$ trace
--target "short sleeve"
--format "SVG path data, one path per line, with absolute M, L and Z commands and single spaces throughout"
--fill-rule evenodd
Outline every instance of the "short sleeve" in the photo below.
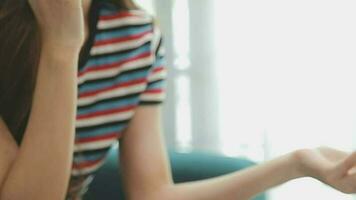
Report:
M 147 78 L 147 85 L 145 90 L 140 96 L 140 105 L 151 105 L 160 104 L 164 101 L 166 94 L 166 85 L 165 83 L 167 75 L 167 71 L 165 57 L 165 51 L 163 45 L 163 38 L 161 33 L 159 29 L 155 26 L 152 42 L 152 53 L 154 56 L 153 62 L 149 71 Z

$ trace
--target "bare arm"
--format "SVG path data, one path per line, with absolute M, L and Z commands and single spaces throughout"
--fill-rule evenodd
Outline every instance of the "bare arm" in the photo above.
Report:
M 81 1 L 57 0 L 28 0 L 31 6 L 39 23 L 41 30 L 42 47 L 41 51 L 39 67 L 31 113 L 22 143 L 18 150 L 12 164 L 6 173 L 6 179 L 2 180 L 3 183 L 0 189 L 0 200 L 22 200 L 27 199 L 32 200 L 64 200 L 69 180 L 73 149 L 74 139 L 77 93 L 77 68 L 79 52 L 84 39 L 84 21 Z M 12 157 L 7 160 L 11 162 Z
M 63 199 L 65 194 L 69 177 L 74 141 L 74 129 L 76 101 L 77 94 L 76 87 L 76 78 L 77 71 L 76 67 L 78 59 L 76 51 L 65 57 L 62 52 L 56 52 L 57 50 L 45 47 L 42 52 L 37 82 L 32 109 L 27 129 L 26 128 L 24 139 L 12 166 L 4 183 L 1 192 L 0 200 L 41 199 Z
M 173 184 L 170 169 L 167 160 L 166 150 L 163 144 L 160 121 L 160 109 L 157 105 L 150 107 L 146 107 L 138 108 L 136 114 L 122 140 L 120 144 L 120 151 L 127 194 L 130 200 L 137 200 L 143 197 L 148 200 L 178 200 L 182 199 L 189 200 L 214 200 L 219 199 L 234 200 L 246 200 L 268 189 L 293 179 L 305 176 L 311 176 L 325 182 L 338 189 L 347 193 L 351 193 L 355 192 L 355 175 L 347 175 L 347 171 L 355 165 L 355 154 L 349 155 L 345 153 L 328 149 L 310 150 L 302 150 L 291 153 L 254 167 L 220 177 L 200 181 L 178 184 Z

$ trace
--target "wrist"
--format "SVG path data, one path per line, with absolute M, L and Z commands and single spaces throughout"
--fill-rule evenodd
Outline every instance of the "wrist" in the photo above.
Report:
M 54 47 L 50 45 L 43 45 L 41 51 L 41 61 L 40 67 L 46 68 L 51 70 L 54 74 L 58 74 L 58 72 L 63 71 L 74 70 L 76 73 L 79 60 L 79 50 L 75 48 L 64 48 L 56 46 Z
M 297 150 L 287 154 L 287 157 L 288 161 L 291 171 L 291 175 L 292 179 L 294 179 L 306 177 L 308 176 L 308 173 L 305 166 L 304 166 L 302 161 L 301 163 L 300 155 L 300 151 L 302 150 Z
M 80 40 L 73 40 L 75 39 L 69 40 L 58 39 L 43 38 L 42 41 L 42 48 L 44 48 L 53 51 L 57 51 L 73 53 L 79 53 L 83 45 L 83 42 Z
M 54 59 L 60 59 L 69 60 L 78 59 L 79 57 L 80 52 L 81 48 L 80 46 L 70 45 L 71 46 L 63 45 L 59 45 L 52 42 L 44 42 L 42 46 L 41 52 L 41 56 L 46 56 L 50 57 Z

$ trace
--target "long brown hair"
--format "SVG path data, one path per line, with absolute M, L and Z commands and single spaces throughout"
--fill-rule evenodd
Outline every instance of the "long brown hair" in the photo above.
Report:
M 38 24 L 27 0 L 0 0 L 0 117 L 2 117 L 17 142 L 20 143 L 24 133 L 27 123 L 32 104 L 33 95 L 37 76 L 39 62 L 40 58 L 41 44 L 40 34 Z M 131 0 L 100 0 L 113 3 L 124 9 L 132 9 L 137 8 Z

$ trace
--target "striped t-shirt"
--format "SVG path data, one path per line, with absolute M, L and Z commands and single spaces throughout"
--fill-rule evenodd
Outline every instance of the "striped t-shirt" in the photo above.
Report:
M 90 11 L 90 36 L 81 53 L 78 71 L 78 101 L 74 158 L 72 168 L 72 175 L 68 191 L 67 200 L 79 200 L 86 191 L 96 172 L 104 162 L 110 148 L 118 142 L 134 114 L 136 106 L 151 104 L 160 104 L 164 99 L 163 84 L 166 73 L 163 61 L 163 50 L 161 46 L 161 37 L 159 32 L 153 24 L 153 18 L 142 10 L 121 10 L 112 4 L 93 0 Z

